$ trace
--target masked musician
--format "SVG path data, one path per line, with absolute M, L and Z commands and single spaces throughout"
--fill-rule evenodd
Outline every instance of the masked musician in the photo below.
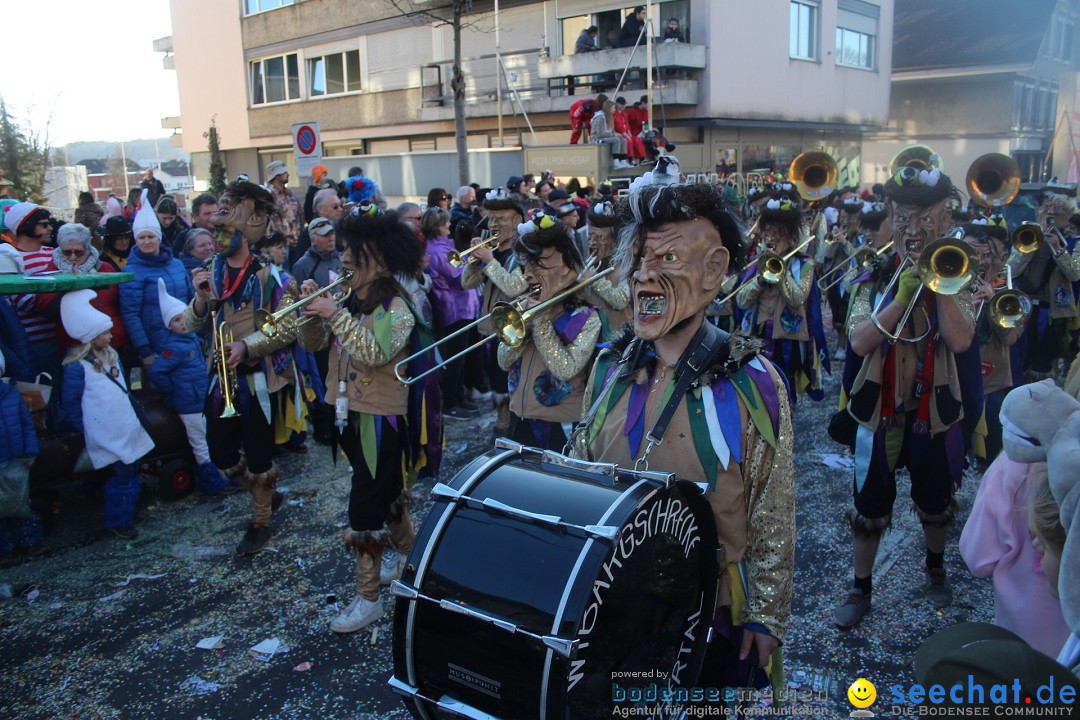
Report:
M 951 227 L 951 216 L 944 203 L 954 189 L 950 180 L 937 169 L 919 172 L 905 166 L 885 186 L 891 228 L 899 263 L 906 257 L 915 265 L 904 267 L 892 297 L 880 298 L 888 280 L 872 273 L 853 284 L 848 326 L 849 362 L 857 369 L 846 410 L 858 425 L 851 430 L 855 459 L 853 490 L 854 507 L 846 512 L 854 540 L 854 583 L 845 600 L 834 610 L 833 621 L 842 628 L 856 625 L 870 608 L 873 564 L 882 533 L 889 527 L 896 494 L 895 470 L 906 465 L 911 477 L 911 496 L 925 534 L 929 602 L 938 609 L 950 605 L 952 595 L 943 561 L 947 532 L 955 511 L 953 492 L 960 482 L 964 459 L 963 414 L 956 355 L 966 352 L 974 339 L 974 313 L 969 289 L 952 295 L 937 294 L 924 287 L 906 325 L 898 330 L 902 341 L 890 344 L 880 326 L 892 334 L 923 281 L 917 268 L 921 251 Z M 875 323 L 871 311 L 880 300 L 882 304 Z
M 502 188 L 488 193 L 484 201 L 490 232 L 498 235 L 499 243 L 495 250 L 485 247 L 478 248 L 471 256 L 476 259 L 466 266 L 461 278 L 462 287 L 466 289 L 483 287 L 481 315 L 489 314 L 496 302 L 512 300 L 526 291 L 527 286 L 514 251 L 518 225 L 524 222 L 526 214 L 519 202 Z M 496 435 L 507 435 L 510 429 L 510 410 L 506 374 L 498 365 L 495 344 L 489 344 L 486 366 L 493 393 L 497 396 L 497 408 Z M 491 322 L 487 321 L 477 327 L 481 336 L 492 334 Z
M 801 392 L 816 400 L 823 398 L 820 376 L 822 360 L 820 351 L 826 348 L 820 313 L 820 299 L 815 280 L 815 264 L 805 252 L 799 251 L 796 255 L 783 261 L 784 271 L 777 281 L 770 281 L 759 268 L 761 257 L 744 274 L 744 281 L 735 297 L 737 305 L 746 311 L 742 316 L 741 329 L 765 340 L 764 354 L 783 372 L 790 385 L 789 394 L 793 403 Z M 784 193 L 770 199 L 762 210 L 758 226 L 763 240 L 763 252 L 783 257 L 797 247 L 801 239 L 802 215 L 796 197 Z
M 570 426 L 581 417 L 583 396 L 588 372 L 602 324 L 597 310 L 573 295 L 529 320 L 527 340 L 515 348 L 500 341 L 498 349 L 499 366 L 508 374 L 511 417 L 510 438 L 527 445 L 547 449 L 561 449 L 565 445 Z M 517 250 L 527 287 L 537 291 L 523 304 L 525 310 L 558 295 L 576 282 L 584 263 L 576 244 L 565 225 L 546 215 L 540 215 L 518 228 Z
M 844 198 L 840 203 L 837 221 L 831 230 L 832 242 L 822 242 L 820 260 L 821 276 L 835 279 L 836 275 L 845 271 L 844 267 L 858 247 L 860 216 L 863 202 L 848 188 L 843 192 Z M 838 341 L 834 359 L 843 360 L 845 356 L 847 343 L 846 330 L 846 320 L 849 301 L 849 294 L 846 283 L 840 282 L 831 285 L 826 295 Z
M 712 183 L 685 186 L 648 186 L 633 190 L 619 209 L 620 229 L 616 261 L 630 285 L 636 311 L 632 333 L 626 332 L 598 356 L 585 395 L 586 413 L 573 441 L 574 452 L 579 457 L 631 467 L 637 463 L 706 485 L 724 553 L 713 625 L 718 634 L 710 649 L 702 682 L 744 686 L 754 659 L 765 668 L 785 636 L 792 584 L 794 531 L 793 442 L 789 401 L 783 380 L 770 362 L 756 353 L 761 344 L 744 336 L 731 336 L 705 321 L 705 309 L 717 294 L 731 262 L 739 264 L 744 249 L 735 215 L 724 206 L 720 188 Z M 756 673 L 755 685 L 766 680 Z
M 292 357 L 287 348 L 295 340 L 295 323 L 286 318 L 272 338 L 261 333 L 255 325 L 255 311 L 261 308 L 272 311 L 296 300 L 296 285 L 275 272 L 273 266 L 259 260 L 251 248 L 265 236 L 274 208 L 273 198 L 264 188 L 246 181 L 236 181 L 227 188 L 211 221 L 221 228 L 218 235 L 219 250 L 208 268 L 193 272 L 196 295 L 184 312 L 184 324 L 194 332 L 211 332 L 219 339 L 223 323 L 229 325 L 234 339 L 218 349 L 237 384 L 230 392 L 238 417 L 221 418 L 225 404 L 220 379 L 211 382 L 205 406 L 208 446 L 212 462 L 229 478 L 245 486 L 252 494 L 252 521 L 236 551 L 246 556 L 261 551 L 270 540 L 270 516 L 283 499 L 275 490 L 279 473 L 271 458 L 275 440 L 272 425 L 271 395 L 288 385 Z
M 344 215 L 337 223 L 337 237 L 345 246 L 341 256 L 343 270 L 351 275 L 352 298 L 346 309 L 325 297 L 311 301 L 302 313 L 322 321 L 301 323 L 301 344 L 312 352 L 330 346 L 326 402 L 336 407 L 342 446 L 353 468 L 345 544 L 355 554 L 357 594 L 344 611 L 330 623 L 331 630 L 341 633 L 355 632 L 383 617 L 379 594 L 380 580 L 385 583 L 397 578 L 415 537 L 405 505 L 403 467 L 409 459 L 407 421 L 409 388 L 395 379 L 394 364 L 409 354 L 411 340 L 423 324 L 395 277 L 416 275 L 422 264 L 422 251 L 412 230 L 394 215 L 372 216 L 355 212 Z M 379 578 L 382 555 L 387 546 L 399 552 L 397 565 L 385 578 Z M 313 280 L 304 284 L 305 294 L 315 290 Z
M 606 341 L 619 332 L 631 320 L 633 311 L 630 302 L 628 285 L 625 280 L 614 279 L 609 276 L 599 279 L 582 291 L 584 297 L 598 308 L 602 324 L 601 339 Z M 614 204 L 609 200 L 596 203 L 587 213 L 589 255 L 594 264 L 582 274 L 582 279 L 588 279 L 597 272 L 609 266 L 615 247 L 615 225 Z
M 1080 253 L 1075 252 L 1075 237 L 1066 234 L 1064 243 L 1055 228 L 1068 233 L 1070 217 L 1076 212 L 1075 187 L 1047 186 L 1041 194 L 1036 217 L 1045 232 L 1045 240 L 1033 253 L 1022 253 L 1014 248 L 1008 262 L 1012 270 L 1015 287 L 1030 296 L 1034 306 L 1023 341 L 1024 376 L 1033 381 L 1047 378 L 1063 364 L 1067 369 L 1070 359 L 1068 325 L 1078 314 L 1072 284 L 1080 280 Z
M 1003 276 L 1007 254 L 1008 235 L 1005 218 L 998 213 L 986 218 L 980 218 L 963 225 L 966 241 L 975 249 L 979 260 L 980 276 L 977 281 L 978 288 L 972 296 L 978 311 L 976 334 L 980 355 L 984 402 L 978 424 L 974 430 L 974 449 L 976 458 L 985 469 L 1002 450 L 1002 428 L 999 416 L 1002 401 L 1013 385 L 1011 349 L 1022 336 L 1023 324 L 1009 329 L 995 322 L 990 304 L 998 291 L 1005 289 L 1006 281 Z

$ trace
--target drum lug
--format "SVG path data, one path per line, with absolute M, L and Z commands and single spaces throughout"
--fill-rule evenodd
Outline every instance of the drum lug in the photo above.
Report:
M 579 644 L 579 639 L 567 639 L 551 635 L 544 635 L 542 638 L 544 645 L 566 658 L 573 659 L 576 657 Z
M 419 591 L 415 588 L 404 583 L 398 580 L 391 581 L 390 592 L 393 596 L 411 600 L 416 600 L 419 596 Z
M 538 522 L 543 524 L 556 525 L 562 524 L 561 518 L 557 516 L 541 514 L 514 507 L 490 498 L 485 498 L 481 504 L 484 508 Z
M 613 463 L 592 462 L 569 457 L 551 450 L 544 450 L 542 461 L 558 466 L 595 474 L 614 479 L 616 476 L 617 466 Z
M 456 501 L 460 499 L 462 495 L 460 491 L 444 483 L 439 482 L 433 487 L 430 493 L 433 498 L 441 500 Z
M 510 450 L 517 454 L 521 454 L 528 448 L 524 445 L 506 438 L 500 437 L 495 440 L 495 449 L 500 450 Z
M 620 529 L 616 526 L 598 525 L 586 525 L 585 530 L 592 535 L 606 539 L 613 542 L 617 537 Z

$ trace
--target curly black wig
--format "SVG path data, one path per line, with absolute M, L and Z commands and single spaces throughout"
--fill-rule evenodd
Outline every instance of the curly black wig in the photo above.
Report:
M 723 187 L 708 182 L 688 185 L 656 186 L 650 185 L 633 191 L 621 200 L 616 208 L 617 225 L 617 245 L 613 260 L 621 277 L 628 278 L 639 261 L 647 232 L 668 223 L 689 221 L 699 218 L 707 219 L 715 226 L 730 257 L 729 273 L 741 271 L 745 261 L 746 247 L 742 225 L 723 197 Z
M 373 260 L 382 263 L 389 275 L 376 281 L 360 311 L 369 312 L 379 303 L 388 297 L 402 291 L 396 276 L 415 277 L 421 272 L 423 250 L 412 228 L 404 223 L 393 213 L 373 216 L 349 212 L 343 215 L 336 223 L 336 238 L 350 250 L 354 263 L 361 265 Z
M 576 271 L 582 270 L 584 262 L 577 244 L 572 237 L 564 224 L 557 222 L 553 226 L 532 231 L 525 234 L 518 239 L 514 249 L 523 265 L 531 258 L 539 257 L 545 248 L 554 247 L 561 255 L 565 264 Z

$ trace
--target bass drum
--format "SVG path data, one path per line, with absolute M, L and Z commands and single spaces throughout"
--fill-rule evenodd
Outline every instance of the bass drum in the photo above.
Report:
M 616 705 L 613 698 L 633 687 L 630 699 L 663 697 L 663 688 L 694 687 L 702 665 L 711 624 L 718 575 L 716 530 L 709 504 L 698 486 L 660 473 L 628 471 L 500 441 L 495 450 L 474 460 L 447 485 L 438 484 L 432 492 L 436 501 L 420 531 L 400 581 L 395 582 L 394 675 L 390 683 L 416 718 L 610 718 Z

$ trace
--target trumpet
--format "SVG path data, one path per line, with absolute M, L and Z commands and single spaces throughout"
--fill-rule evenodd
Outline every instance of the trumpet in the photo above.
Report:
M 840 265 L 823 274 L 818 281 L 818 287 L 821 292 L 826 292 L 836 285 L 849 279 L 849 276 L 856 276 L 860 273 L 865 271 L 883 254 L 893 246 L 894 242 L 890 241 L 877 250 L 867 246 L 860 247 L 850 258 L 854 263 L 854 267 L 847 267 Z M 829 275 L 843 271 L 839 278 L 829 281 Z
M 255 325 L 266 337 L 274 337 L 278 331 L 278 325 L 283 319 L 339 285 L 350 282 L 352 278 L 352 273 L 346 273 L 325 287 L 314 292 L 309 296 L 280 309 L 273 313 L 261 308 L 255 312 Z M 347 288 L 333 296 L 333 301 L 339 304 L 345 301 L 352 293 L 352 288 Z
M 472 258 L 464 259 L 470 254 L 483 247 L 487 247 L 492 250 L 496 249 L 499 244 L 498 234 L 497 232 L 488 237 L 484 238 L 479 242 L 465 250 L 460 252 L 453 250 L 448 253 L 448 261 L 450 265 L 456 268 L 472 260 Z
M 786 270 L 786 263 L 811 242 L 813 238 L 809 237 L 799 245 L 784 256 L 769 252 L 763 254 L 756 260 L 757 266 L 757 277 L 761 277 L 763 281 L 769 284 L 776 284 L 781 280 Z M 751 280 L 747 280 L 717 302 L 723 304 L 735 296 Z
M 1023 254 L 1028 254 L 1036 251 L 1045 241 L 1045 234 L 1043 228 L 1037 223 L 1028 221 L 1020 224 L 1013 231 L 1011 237 L 1011 242 L 1014 249 Z
M 901 338 L 900 334 L 919 300 L 923 287 L 929 288 L 932 292 L 943 295 L 955 295 L 971 285 L 978 275 L 978 260 L 974 250 L 969 244 L 956 235 L 947 235 L 930 243 L 921 253 L 918 268 L 922 282 L 905 309 L 893 334 L 883 327 L 878 316 L 891 290 L 895 286 L 904 270 L 913 263 L 907 254 L 882 292 L 870 316 L 875 327 L 893 344 L 899 341 L 916 342 L 923 339 L 930 331 L 928 326 L 926 333 L 917 338 Z
M 610 267 L 585 280 L 576 283 L 543 302 L 527 310 L 522 311 L 525 301 L 541 289 L 536 288 L 508 302 L 500 302 L 495 305 L 490 313 L 437 342 L 397 363 L 394 368 L 395 376 L 406 385 L 410 385 L 463 356 L 481 347 L 491 340 L 496 339 L 512 347 L 519 347 L 526 339 L 526 328 L 529 321 L 554 305 L 613 272 L 616 268 Z M 413 377 L 404 377 L 401 369 L 414 359 L 432 351 L 441 344 L 485 320 L 490 317 L 495 331 L 469 347 Z
M 214 310 L 211 314 L 212 338 L 213 345 L 212 354 L 213 361 L 217 369 L 218 379 L 225 405 L 220 418 L 231 418 L 239 415 L 233 404 L 233 397 L 237 384 L 237 377 L 235 368 L 229 368 L 227 364 L 228 359 L 226 351 L 226 345 L 235 341 L 233 331 L 230 323 L 224 321 L 219 325 L 217 321 L 218 311 Z

